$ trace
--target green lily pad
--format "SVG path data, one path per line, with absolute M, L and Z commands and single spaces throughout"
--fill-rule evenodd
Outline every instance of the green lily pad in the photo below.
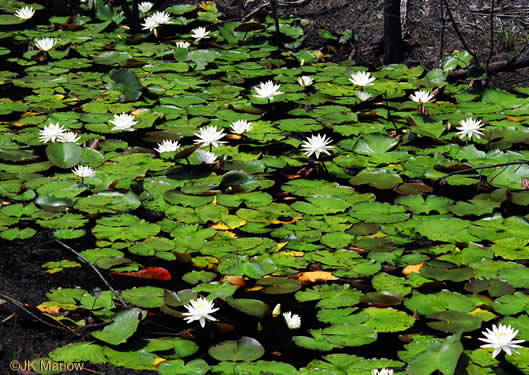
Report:
M 428 322 L 427 325 L 435 329 L 450 333 L 455 333 L 459 331 L 466 332 L 470 332 L 480 328 L 482 320 L 478 317 L 469 313 L 456 311 L 442 311 L 444 312 L 439 312 L 429 315 L 428 318 L 440 320 L 440 322 Z
M 463 347 L 460 341 L 461 332 L 451 336 L 450 336 L 442 343 L 435 342 L 428 348 L 416 356 L 409 364 L 409 372 L 418 375 L 428 375 L 437 370 L 438 370 L 444 375 L 450 375 L 454 373 L 459 358 L 463 350 Z
M 164 289 L 160 288 L 152 287 L 147 286 L 124 290 L 121 293 L 122 298 L 126 301 L 136 306 L 146 308 L 154 308 L 162 306 L 164 303 Z
M 383 168 L 377 169 L 372 169 L 366 168 L 348 181 L 353 185 L 362 185 L 367 184 L 375 188 L 385 190 L 392 189 L 394 186 L 403 182 L 402 178 L 397 174 Z
M 286 294 L 293 293 L 301 289 L 302 285 L 297 279 L 292 279 L 285 277 L 279 277 L 274 276 L 270 277 L 266 277 L 257 281 L 256 284 L 261 286 L 265 286 L 261 291 L 266 294 Z
M 112 318 L 113 322 L 102 330 L 92 332 L 91 335 L 96 338 L 112 345 L 118 345 L 124 342 L 135 333 L 141 320 L 145 316 L 140 309 L 129 309 L 127 310 L 121 311 Z
M 265 351 L 262 345 L 256 340 L 250 337 L 243 336 L 238 340 L 232 340 L 224 341 L 209 348 L 208 353 L 210 356 L 220 361 L 253 361 L 263 356 Z
M 264 318 L 270 310 L 270 307 L 265 303 L 259 300 L 251 299 L 240 299 L 228 298 L 227 301 L 230 306 L 246 314 L 260 318 Z
M 57 166 L 61 168 L 71 168 L 75 166 L 80 162 L 81 158 L 82 150 L 79 146 L 74 143 L 52 143 L 46 147 L 46 154 L 51 162 Z
M 121 91 L 126 100 L 131 101 L 137 100 L 141 96 L 142 92 L 142 86 L 137 77 L 133 72 L 127 69 L 121 69 L 117 70 L 112 70 L 110 73 L 110 77 L 112 81 L 110 85 L 111 88 L 117 90 Z
M 370 319 L 363 323 L 364 326 L 374 328 L 378 332 L 398 332 L 406 330 L 414 325 L 415 319 L 411 316 L 403 312 L 390 308 L 385 308 L 370 307 L 361 311 L 368 315 Z

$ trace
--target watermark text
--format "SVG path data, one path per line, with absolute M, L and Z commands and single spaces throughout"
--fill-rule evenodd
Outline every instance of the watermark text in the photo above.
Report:
M 73 371 L 82 371 L 84 367 L 84 363 L 80 362 L 56 362 L 49 359 L 38 359 L 36 360 L 28 360 L 22 361 L 14 360 L 10 362 L 10 369 L 13 371 L 38 371 L 36 370 L 45 371 L 60 371 L 64 372 Z

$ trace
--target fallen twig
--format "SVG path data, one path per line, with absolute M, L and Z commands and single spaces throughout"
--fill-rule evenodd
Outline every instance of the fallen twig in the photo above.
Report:
M 50 327 L 54 328 L 68 331 L 77 334 L 72 330 L 65 326 L 51 324 L 51 323 L 47 322 L 32 312 L 28 309 L 26 307 L 23 303 L 3 293 L 0 293 L 0 297 L 12 303 L 19 308 L 38 321 Z
M 446 175 L 433 181 L 434 183 L 438 182 L 443 183 L 443 180 L 445 180 L 449 177 L 458 174 L 460 174 L 474 171 L 475 172 L 480 171 L 480 175 L 481 177 L 482 170 L 486 169 L 495 168 L 514 165 L 521 165 L 528 164 L 529 166 L 529 161 L 519 161 L 515 162 L 510 162 L 484 166 L 480 167 L 475 167 L 456 171 L 449 173 Z
M 83 256 L 78 252 L 63 242 L 56 238 L 51 236 L 51 234 L 50 233 L 50 237 L 58 243 L 73 253 L 78 257 L 80 258 L 90 266 L 99 277 L 125 307 L 128 307 L 127 303 L 123 300 L 121 296 L 112 287 L 97 268 L 96 266 L 95 266 Z

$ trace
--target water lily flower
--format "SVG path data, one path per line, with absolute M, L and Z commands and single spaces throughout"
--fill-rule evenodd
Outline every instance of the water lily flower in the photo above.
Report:
M 213 321 L 218 320 L 210 315 L 210 314 L 220 309 L 218 308 L 214 308 L 213 302 L 209 301 L 206 298 L 200 297 L 196 300 L 191 300 L 189 305 L 184 305 L 188 312 L 182 314 L 187 317 L 183 318 L 189 323 L 190 323 L 196 320 L 200 322 L 202 328 L 204 328 L 206 319 Z
M 298 84 L 302 86 L 304 88 L 311 86 L 313 83 L 313 79 L 309 76 L 302 76 L 297 79 Z
M 117 131 L 123 130 L 126 131 L 131 131 L 136 130 L 132 127 L 137 123 L 134 119 L 134 115 L 129 115 L 125 113 L 123 113 L 119 115 L 115 114 L 113 120 L 108 121 L 114 125 L 115 126 L 111 129 Z
M 480 139 L 480 135 L 484 134 L 480 131 L 483 125 L 480 120 L 473 120 L 472 118 L 468 118 L 468 119 L 460 121 L 460 126 L 456 128 L 460 132 L 456 132 L 462 140 L 464 137 L 472 138 L 473 135 Z
M 350 78 L 349 79 L 354 85 L 361 86 L 370 86 L 374 84 L 372 82 L 376 80 L 376 78 L 371 76 L 369 72 L 355 72 L 357 73 L 352 73 Z
M 190 44 L 189 42 L 182 41 L 178 41 L 180 42 L 176 42 L 175 45 L 178 48 L 187 48 L 191 45 Z
M 249 122 L 245 120 L 240 120 L 232 122 L 231 127 L 231 131 L 236 134 L 243 134 L 243 133 L 251 131 L 253 129 L 252 122 Z
M 272 313 L 272 317 L 276 318 L 278 316 L 281 314 L 281 304 L 276 304 L 276 305 L 273 310 Z
M 263 99 L 273 100 L 274 96 L 279 95 L 284 93 L 280 91 L 279 92 L 280 86 L 281 85 L 276 85 L 270 80 L 266 82 L 261 82 L 259 87 L 256 87 L 255 89 L 257 93 L 255 96 L 259 98 L 265 98 Z
M 334 146 L 328 146 L 332 142 L 332 138 L 328 138 L 324 135 L 315 135 L 310 137 L 301 145 L 304 150 L 305 154 L 309 157 L 314 153 L 316 155 L 316 159 L 319 159 L 320 154 L 323 153 L 330 155 L 329 149 L 334 148 Z
M 299 329 L 301 325 L 301 321 L 300 316 L 296 314 L 292 314 L 291 312 L 286 312 L 282 314 L 287 325 L 289 329 L 293 330 L 294 329 Z
M 42 51 L 46 52 L 52 49 L 55 45 L 57 41 L 55 38 L 42 38 L 44 39 L 39 39 L 35 40 L 35 45 Z
M 144 23 L 142 25 L 142 29 L 147 30 L 147 29 L 151 32 L 153 32 L 160 24 L 151 16 L 144 19 Z
M 373 369 L 371 374 L 374 375 L 393 375 L 393 371 L 392 369 L 388 369 L 384 368 L 385 369 L 376 370 L 378 369 Z
M 35 9 L 29 6 L 25 6 L 27 7 L 22 7 L 22 8 L 16 11 L 14 15 L 20 19 L 25 21 L 33 17 L 34 13 L 35 13 Z
M 161 11 L 155 11 L 151 16 L 151 18 L 155 20 L 158 24 L 166 24 L 170 23 L 170 16 L 168 13 Z
M 80 165 L 75 168 L 72 169 L 72 172 L 76 175 L 82 178 L 88 178 L 93 177 L 96 173 L 92 168 L 85 166 Z
M 140 12 L 145 13 L 146 13 L 151 9 L 154 4 L 151 2 L 142 2 L 138 4 L 138 8 Z
M 209 126 L 204 128 L 200 128 L 198 132 L 193 134 L 199 138 L 194 141 L 194 143 L 202 143 L 202 146 L 213 145 L 211 146 L 218 147 L 222 143 L 227 143 L 219 140 L 225 136 L 224 129 L 217 130 L 216 126 Z
M 43 143 L 53 142 L 57 142 L 66 131 L 66 130 L 63 126 L 58 123 L 54 124 L 50 124 L 44 127 L 45 128 L 40 131 L 40 141 Z
M 203 27 L 199 27 L 197 28 L 196 28 L 191 31 L 191 35 L 197 42 L 201 40 L 202 39 L 210 38 L 209 34 L 210 32 L 205 29 L 207 28 Z
M 160 153 L 167 152 L 171 152 L 175 151 L 179 148 L 181 147 L 181 146 L 178 141 L 168 140 L 164 140 L 160 143 L 158 143 L 158 147 L 154 149 Z
M 80 137 L 78 134 L 71 131 L 70 131 L 62 133 L 58 138 L 58 141 L 64 143 L 77 143 L 80 141 Z
M 519 355 L 519 352 L 514 349 L 522 346 L 516 344 L 524 342 L 526 340 L 514 340 L 519 331 L 513 329 L 510 325 L 508 326 L 499 323 L 499 327 L 493 324 L 492 330 L 488 329 L 483 333 L 486 338 L 480 338 L 478 339 L 487 343 L 487 344 L 479 346 L 482 348 L 494 348 L 492 356 L 494 359 L 503 349 L 509 356 L 513 352 Z
M 356 93 L 355 91 L 355 96 L 361 101 L 363 102 L 368 100 L 372 98 L 373 96 L 373 95 L 367 92 L 361 91 L 357 91 Z
M 431 93 L 425 90 L 418 90 L 409 96 L 411 100 L 417 103 L 422 104 L 430 102 L 434 99 L 434 95 Z
M 213 164 L 217 161 L 217 157 L 214 153 L 199 149 L 195 152 L 197 155 L 197 159 L 199 163 L 204 164 Z

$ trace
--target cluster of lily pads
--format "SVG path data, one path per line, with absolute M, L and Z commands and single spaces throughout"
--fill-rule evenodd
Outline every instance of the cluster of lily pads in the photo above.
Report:
M 13 30 L 4 32 L 9 47 L 0 47 L 8 69 L 0 72 L 0 84 L 12 86 L 12 98 L 1 98 L 0 189 L 4 204 L 0 211 L 1 239 L 26 241 L 40 231 L 79 246 L 80 255 L 110 275 L 146 278 L 141 286 L 121 290 L 117 296 L 108 290 L 96 293 L 77 288 L 54 288 L 38 308 L 59 325 L 75 332 L 94 320 L 107 326 L 89 332 L 94 341 L 78 341 L 48 354 L 53 361 L 104 363 L 167 374 L 312 374 L 316 372 L 387 375 L 394 373 L 424 374 L 466 372 L 470 374 L 511 371 L 527 372 L 529 349 L 520 344 L 529 338 L 529 274 L 524 260 L 529 259 L 529 224 L 527 220 L 529 162 L 529 89 L 519 87 L 513 92 L 446 82 L 448 71 L 466 66 L 471 59 L 467 52 L 453 52 L 433 71 L 393 64 L 371 72 L 354 64 L 326 62 L 338 36 L 322 31 L 329 44 L 321 50 L 301 50 L 304 20 L 279 20 L 284 46 L 273 45 L 274 21 L 224 22 L 214 3 L 176 5 L 160 11 L 147 1 L 139 4 L 143 33 L 132 37 L 119 8 L 100 1 L 83 4 L 75 17 L 49 17 L 50 27 L 25 28 L 23 23 L 45 10 L 37 3 L 26 9 L 17 2 L 1 5 L 0 23 L 13 25 Z M 169 318 L 176 336 L 146 336 L 140 328 L 161 316 Z M 46 273 L 69 272 L 84 265 L 66 256 L 42 265 Z M 269 330 L 280 330 L 281 340 L 266 341 Z M 70 171 L 82 179 L 72 181 Z

